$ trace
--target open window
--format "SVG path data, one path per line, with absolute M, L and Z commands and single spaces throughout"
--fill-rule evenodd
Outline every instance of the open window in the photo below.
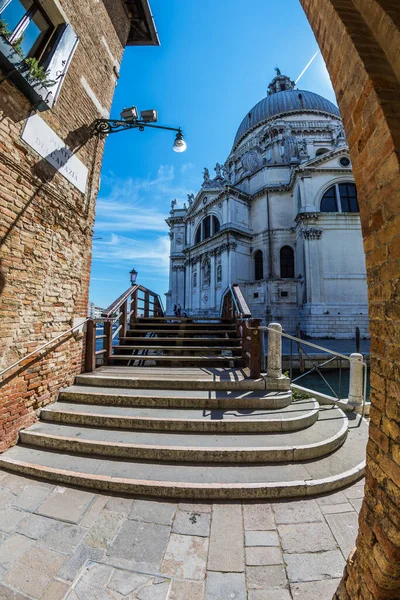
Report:
M 294 278 L 294 252 L 292 247 L 288 246 L 283 246 L 280 251 L 280 274 L 281 278 Z
M 38 105 L 39 110 L 45 110 L 53 106 L 59 94 L 65 75 L 78 42 L 78 38 L 71 25 L 65 22 L 63 17 L 52 0 L 0 0 L 0 66 L 6 76 L 34 103 Z
M 256 281 L 264 279 L 263 278 L 263 254 L 261 250 L 257 250 L 254 255 L 254 259 L 255 279 Z

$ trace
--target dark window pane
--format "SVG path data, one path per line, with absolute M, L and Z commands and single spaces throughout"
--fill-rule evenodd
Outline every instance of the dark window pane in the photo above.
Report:
M 342 212 L 359 212 L 358 202 L 357 197 L 357 192 L 355 184 L 351 183 L 344 184 L 339 184 L 339 192 Z
M 32 6 L 32 1 L 11 0 L 8 4 L 0 1 L 0 19 L 3 19 L 7 24 L 8 29 L 12 32 L 24 16 L 29 8 Z M 1 7 L 5 5 L 5 8 L 1 11 Z
M 209 216 L 204 219 L 204 235 L 203 239 L 206 239 L 210 237 L 211 233 L 211 220 L 210 216 Z
M 283 246 L 280 251 L 280 264 L 281 278 L 294 278 L 294 252 L 292 248 L 288 246 Z
M 213 216 L 214 234 L 219 232 L 220 230 L 220 223 L 217 217 Z
M 262 251 L 258 250 L 254 255 L 255 269 L 255 280 L 259 280 L 263 279 L 263 256 Z
M 335 186 L 333 186 L 326 191 L 321 201 L 320 212 L 338 212 L 336 194 L 336 190 Z
M 195 240 L 195 244 L 196 244 L 200 243 L 201 239 L 201 225 L 200 223 L 196 232 Z

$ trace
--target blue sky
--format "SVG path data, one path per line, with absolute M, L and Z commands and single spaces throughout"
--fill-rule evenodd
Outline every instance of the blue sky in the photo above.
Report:
M 106 143 L 100 192 L 97 204 L 90 298 L 99 306 L 106 307 L 129 286 L 129 270 L 134 267 L 139 271 L 138 282 L 160 294 L 163 300 L 168 287 L 169 238 L 165 219 L 169 213 L 171 201 L 176 198 L 179 205 L 186 201 L 188 193 L 196 193 L 202 181 L 202 170 L 207 165 L 212 175 L 216 162 L 223 163 L 229 154 L 236 131 L 243 117 L 266 93 L 267 86 L 275 75 L 274 67 L 278 66 L 284 74 L 296 79 L 318 48 L 314 37 L 298 0 L 150 0 L 152 10 L 161 42 L 161 47 L 130 47 L 126 49 L 111 114 L 117 118 L 123 107 L 135 105 L 141 110 L 155 107 L 159 114 L 159 125 L 182 126 L 188 146 L 186 153 L 177 154 L 172 151 L 174 132 L 148 130 L 124 132 L 110 136 Z M 335 102 L 335 96 L 320 53 L 299 83 L 298 87 L 316 92 Z

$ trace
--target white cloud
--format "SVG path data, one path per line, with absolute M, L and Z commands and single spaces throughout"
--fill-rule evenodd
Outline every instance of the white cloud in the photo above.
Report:
M 103 241 L 95 242 L 93 248 L 93 256 L 96 261 L 105 263 L 122 262 L 132 263 L 134 261 L 139 262 L 147 268 L 151 267 L 153 272 L 158 272 L 164 274 L 168 273 L 169 265 L 169 254 L 170 244 L 168 235 L 160 236 L 146 240 L 138 240 L 112 233 L 108 241 Z
M 183 174 L 188 173 L 186 172 L 192 170 L 196 167 L 195 166 L 193 163 L 189 162 L 190 163 L 186 163 L 181 166 L 181 173 Z

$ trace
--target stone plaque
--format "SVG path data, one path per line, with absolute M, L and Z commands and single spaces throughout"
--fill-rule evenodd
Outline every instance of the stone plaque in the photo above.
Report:
M 30 146 L 43 158 L 79 190 L 83 193 L 85 193 L 88 174 L 88 169 L 73 153 L 71 149 L 67 147 L 61 138 L 56 135 L 49 125 L 38 115 L 34 115 L 28 118 L 21 137 Z

